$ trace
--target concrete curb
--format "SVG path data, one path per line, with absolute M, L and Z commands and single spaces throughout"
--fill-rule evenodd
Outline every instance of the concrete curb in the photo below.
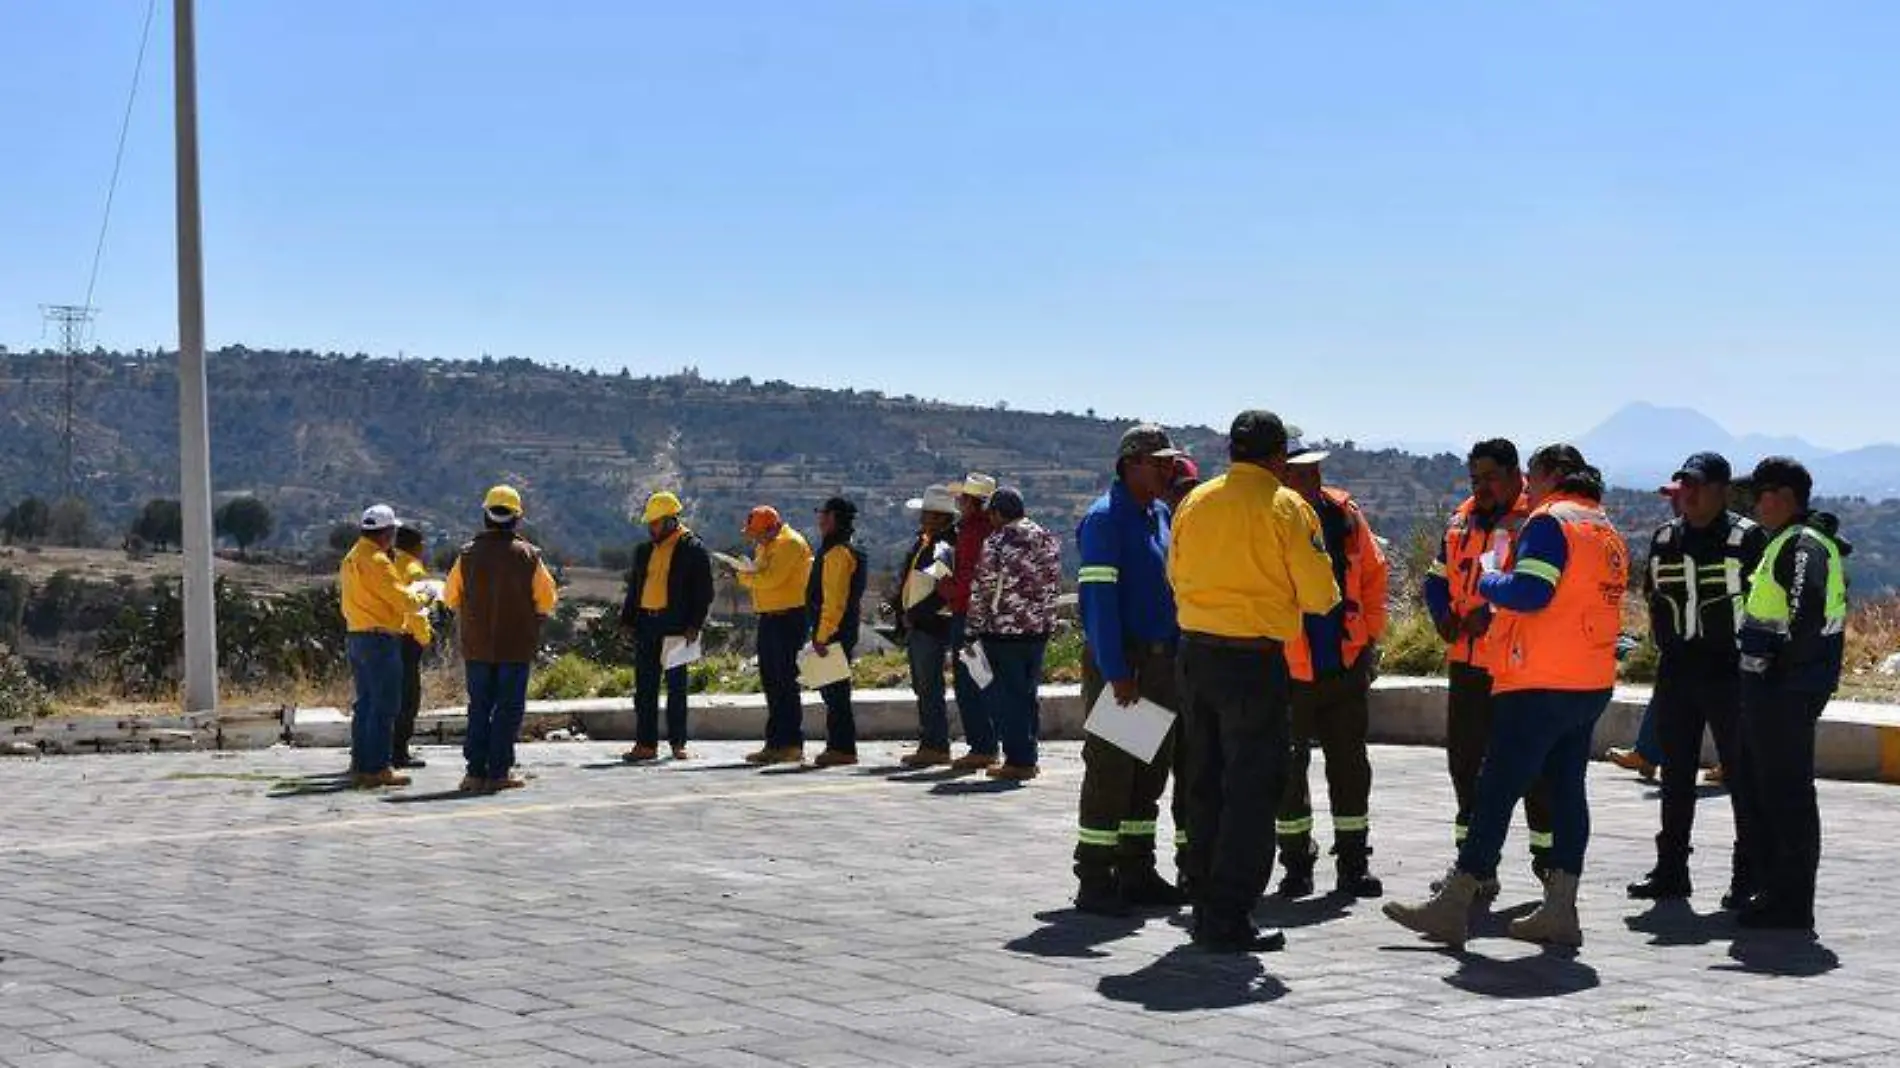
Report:
M 129 718 L 83 717 L 0 723 L 0 755 L 264 748 L 274 745 L 347 747 L 350 719 L 340 708 L 231 709 L 220 715 Z M 1900 783 L 1900 706 L 1838 701 L 1831 703 L 1816 732 L 1816 773 L 1827 779 Z M 1370 738 L 1380 744 L 1443 746 L 1445 731 L 1445 684 L 1442 679 L 1388 678 L 1376 681 L 1371 698 Z M 631 739 L 636 724 L 630 698 L 530 702 L 527 732 L 538 736 L 557 728 L 575 728 L 596 739 Z M 763 737 L 765 707 L 762 695 L 697 695 L 691 700 L 693 737 L 710 741 L 751 740 Z M 909 690 L 867 690 L 854 695 L 859 736 L 867 740 L 909 740 L 917 735 L 916 705 Z M 1611 745 L 1627 745 L 1634 737 L 1649 695 L 1647 687 L 1619 688 L 1598 728 L 1594 744 L 1599 755 Z M 1080 740 L 1085 716 L 1078 685 L 1053 685 L 1042 688 L 1043 737 L 1055 740 Z M 418 718 L 417 737 L 439 743 L 457 742 L 465 730 L 464 708 L 431 710 Z M 814 693 L 803 704 L 806 737 L 823 738 L 825 713 Z M 1704 761 L 1714 761 L 1713 747 L 1705 744 Z

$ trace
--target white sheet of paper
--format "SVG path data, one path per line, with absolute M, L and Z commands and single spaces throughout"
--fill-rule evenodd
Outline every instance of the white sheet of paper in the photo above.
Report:
M 703 657 L 703 643 L 697 640 L 689 642 L 682 636 L 671 636 L 664 639 L 662 647 L 663 670 L 670 670 L 694 663 Z
M 833 644 L 828 646 L 824 655 L 819 657 L 809 645 L 801 652 L 799 660 L 799 683 L 807 689 L 817 689 L 849 678 L 851 674 L 850 664 L 841 645 Z
M 421 579 L 409 585 L 411 589 L 426 596 L 432 601 L 440 601 L 445 589 L 445 584 L 442 580 L 430 579 Z
M 913 571 L 907 576 L 903 593 L 903 605 L 905 609 L 913 608 L 931 595 L 936 590 L 937 578 L 927 571 Z
M 1152 764 L 1176 718 L 1176 713 L 1144 697 L 1131 706 L 1122 706 L 1116 700 L 1112 687 L 1106 687 L 1095 703 L 1085 724 L 1085 730 L 1146 763 Z
M 749 573 L 756 572 L 757 566 L 753 561 L 740 558 L 721 552 L 714 551 L 710 555 L 736 572 Z
M 949 577 L 954 573 L 952 568 L 939 561 L 930 565 L 924 572 L 939 581 Z
M 1500 569 L 1498 557 L 1495 551 L 1488 550 L 1480 555 L 1480 565 L 1482 573 L 1487 574 L 1497 573 Z
M 993 671 L 981 644 L 977 643 L 970 646 L 960 654 L 960 658 L 974 683 L 981 689 L 986 689 L 994 679 Z

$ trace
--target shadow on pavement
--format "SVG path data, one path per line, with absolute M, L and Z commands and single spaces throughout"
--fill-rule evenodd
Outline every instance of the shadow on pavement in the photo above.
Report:
M 381 799 L 384 803 L 399 805 L 473 800 L 492 795 L 456 790 L 448 790 L 424 793 L 392 794 Z
M 1129 975 L 1103 977 L 1098 983 L 1098 993 L 1112 1001 L 1136 1005 L 1153 1012 L 1185 1012 L 1225 1009 L 1277 1001 L 1289 991 L 1283 983 L 1266 973 L 1262 960 L 1251 954 L 1215 954 L 1190 946 L 1180 946 L 1143 968 Z
M 931 787 L 928 792 L 933 795 L 950 796 L 1009 793 L 1023 788 L 1026 784 L 1016 780 L 984 779 L 983 780 L 963 782 L 941 782 Z
M 763 766 L 741 762 L 728 763 L 709 763 L 685 762 L 686 766 L 679 766 L 680 762 L 666 762 L 668 773 L 677 774 L 758 770 Z
M 1651 935 L 1649 945 L 1663 947 L 1704 945 L 1731 934 L 1735 928 L 1730 915 L 1722 912 L 1700 914 L 1684 899 L 1655 902 L 1646 912 L 1625 918 L 1625 924 L 1631 931 Z
M 1144 923 L 1143 916 L 1106 917 L 1087 914 L 1071 909 L 1059 909 L 1036 914 L 1035 918 L 1045 926 L 1004 945 L 1006 951 L 1050 958 L 1099 959 L 1110 955 L 1097 947 L 1128 937 L 1141 929 Z
M 1841 963 L 1837 954 L 1820 942 L 1812 932 L 1792 931 L 1752 931 L 1744 929 L 1738 931 L 1728 953 L 1734 964 L 1715 965 L 1711 970 L 1810 979 L 1839 969 Z
M 1546 946 L 1538 956 L 1512 961 L 1500 961 L 1466 951 L 1453 951 L 1450 955 L 1460 963 L 1457 971 L 1443 980 L 1449 985 L 1480 996 L 1509 1000 L 1560 997 L 1584 992 L 1599 987 L 1600 981 L 1597 971 L 1577 959 L 1576 951 Z
M 1698 784 L 1694 795 L 1700 800 L 1724 796 L 1728 793 L 1726 787 L 1718 785 Z M 1663 795 L 1660 786 L 1655 786 L 1645 792 L 1644 799 L 1650 801 L 1659 801 Z
M 1288 930 L 1304 928 L 1346 918 L 1350 913 L 1350 905 L 1356 900 L 1352 895 L 1336 893 L 1293 900 L 1272 896 L 1265 899 L 1254 913 L 1261 923 Z
M 796 765 L 786 764 L 762 766 L 760 773 L 762 777 L 774 777 L 800 775 L 826 770 L 809 763 L 802 763 Z
M 350 776 L 345 773 L 332 776 L 316 776 L 300 779 L 280 780 L 265 796 L 269 799 L 284 799 L 333 795 L 352 792 L 353 788 Z
M 911 783 L 942 783 L 981 774 L 982 772 L 943 767 L 932 770 L 919 771 L 914 773 L 892 776 L 888 781 Z

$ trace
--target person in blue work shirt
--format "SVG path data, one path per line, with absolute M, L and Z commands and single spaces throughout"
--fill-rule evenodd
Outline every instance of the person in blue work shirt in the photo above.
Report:
M 1160 426 L 1142 425 L 1130 429 L 1121 438 L 1113 486 L 1092 504 L 1076 530 L 1080 555 L 1079 606 L 1086 639 L 1083 661 L 1083 700 L 1090 710 L 1107 690 L 1124 707 L 1144 699 L 1177 710 L 1175 656 L 1179 633 L 1167 569 L 1171 514 L 1164 499 L 1175 476 L 1178 451 Z M 1092 734 L 1086 735 L 1075 865 L 1078 911 L 1120 916 L 1133 907 L 1179 908 L 1186 894 L 1156 873 L 1157 816 L 1174 757 L 1176 731 L 1171 730 L 1151 764 Z M 1179 842 L 1183 825 L 1177 802 L 1173 820 Z

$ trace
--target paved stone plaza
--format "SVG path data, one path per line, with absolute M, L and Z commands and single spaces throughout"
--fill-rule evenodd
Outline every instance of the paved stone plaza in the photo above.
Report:
M 1051 746 L 1045 778 L 1022 789 L 893 768 L 897 745 L 871 745 L 861 769 L 762 772 L 737 765 L 740 745 L 706 745 L 694 764 L 623 768 L 612 745 L 525 746 L 530 789 L 493 798 L 455 798 L 458 762 L 442 748 L 409 792 L 336 793 L 341 750 L 64 758 L 0 763 L 0 1063 L 17 1066 L 614 1065 L 804 1066 L 1386 1064 L 1900 1064 L 1900 891 L 1882 881 L 1894 863 L 1900 787 L 1827 783 L 1821 788 L 1827 829 L 1818 941 L 1784 935 L 1742 937 L 1712 912 L 1725 878 L 1726 848 L 1699 852 L 1695 906 L 1646 912 L 1623 899 L 1621 885 L 1648 867 L 1654 789 L 1601 764 L 1592 775 L 1597 827 L 1584 894 L 1587 946 L 1574 959 L 1502 939 L 1499 919 L 1462 955 L 1422 946 L 1366 904 L 1326 898 L 1264 908 L 1262 919 L 1289 927 L 1289 950 L 1255 958 L 1218 958 L 1189 949 L 1176 922 L 1088 920 L 1066 911 L 1079 760 L 1074 745 Z M 1412 898 L 1447 861 L 1448 787 L 1437 750 L 1384 748 L 1375 752 L 1374 843 L 1388 890 Z M 1508 848 L 1503 909 L 1518 916 L 1533 894 L 1520 837 Z M 1726 802 L 1713 794 L 1699 840 L 1726 841 Z

